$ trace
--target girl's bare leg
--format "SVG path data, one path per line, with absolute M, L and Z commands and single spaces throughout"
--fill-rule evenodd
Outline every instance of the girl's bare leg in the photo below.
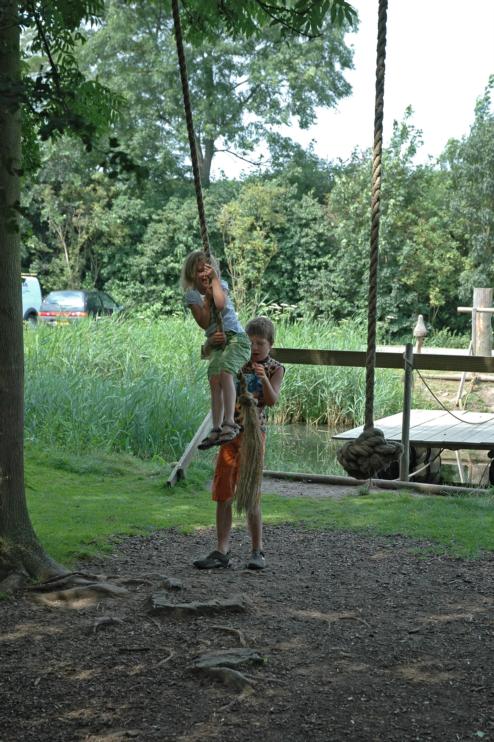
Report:
M 223 395 L 221 381 L 221 375 L 219 374 L 209 378 L 211 396 L 212 428 L 220 428 L 223 421 L 224 412 Z
M 224 410 L 224 421 L 230 424 L 234 424 L 234 416 L 236 396 L 236 390 L 234 378 L 232 374 L 223 370 L 220 375 Z

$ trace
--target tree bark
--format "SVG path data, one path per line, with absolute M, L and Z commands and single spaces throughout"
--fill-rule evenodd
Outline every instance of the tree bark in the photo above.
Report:
M 204 143 L 204 155 L 201 160 L 200 166 L 201 174 L 201 183 L 207 188 L 210 184 L 211 170 L 213 158 L 216 150 L 215 151 L 214 141 L 210 139 L 206 139 Z
M 0 320 L 0 581 L 14 574 L 20 574 L 40 579 L 60 573 L 64 570 L 46 555 L 33 530 L 27 510 L 24 485 L 24 460 L 23 443 L 24 409 L 23 389 L 24 381 L 20 246 L 18 211 L 20 192 L 19 178 L 21 162 L 20 66 L 18 9 L 16 0 L 3 0 L 0 11 Z

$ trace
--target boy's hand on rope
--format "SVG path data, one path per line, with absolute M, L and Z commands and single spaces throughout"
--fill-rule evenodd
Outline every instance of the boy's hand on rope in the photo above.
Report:
M 266 371 L 264 366 L 261 364 L 253 362 L 252 366 L 257 377 L 262 381 L 267 379 Z

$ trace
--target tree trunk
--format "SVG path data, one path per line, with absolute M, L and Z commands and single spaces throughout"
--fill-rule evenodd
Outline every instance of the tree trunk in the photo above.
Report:
M 27 510 L 24 486 L 23 436 L 24 414 L 23 388 L 24 376 L 19 222 L 18 217 L 19 191 L 19 173 L 21 165 L 21 126 L 19 96 L 20 64 L 19 41 L 19 29 L 16 0 L 3 0 L 0 10 L 0 283 L 0 546 L 0 581 L 16 573 L 42 579 L 64 570 L 47 556 L 38 541 L 31 524 Z
M 214 141 L 210 139 L 206 139 L 204 143 L 204 155 L 201 161 L 200 167 L 201 173 L 201 180 L 202 184 L 206 187 L 210 185 L 211 169 L 213 159 L 215 151 Z

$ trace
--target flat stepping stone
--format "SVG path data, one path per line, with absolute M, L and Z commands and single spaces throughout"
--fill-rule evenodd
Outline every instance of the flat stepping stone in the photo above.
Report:
M 203 654 L 196 658 L 190 665 L 190 669 L 201 669 L 219 667 L 228 667 L 234 669 L 239 666 L 247 664 L 265 664 L 265 658 L 259 654 L 257 650 L 246 647 L 221 650 L 217 650 Z
M 185 603 L 176 603 L 170 600 L 168 592 L 160 591 L 152 594 L 149 600 L 149 612 L 153 615 L 211 615 L 225 613 L 232 613 L 245 612 L 249 606 L 249 601 L 245 596 L 239 595 L 224 599 L 215 599 L 205 602 L 200 602 L 196 601 Z
M 163 586 L 166 590 L 171 591 L 179 591 L 183 589 L 183 583 L 180 579 L 172 577 L 166 577 L 163 581 Z
M 216 679 L 220 681 L 224 684 L 236 690 L 243 690 L 248 687 L 252 688 L 255 684 L 254 680 L 237 669 L 239 667 L 244 665 L 265 664 L 265 659 L 256 650 L 246 647 L 223 650 L 219 650 L 201 655 L 194 660 L 188 667 L 192 672 L 203 674 L 208 677 Z

